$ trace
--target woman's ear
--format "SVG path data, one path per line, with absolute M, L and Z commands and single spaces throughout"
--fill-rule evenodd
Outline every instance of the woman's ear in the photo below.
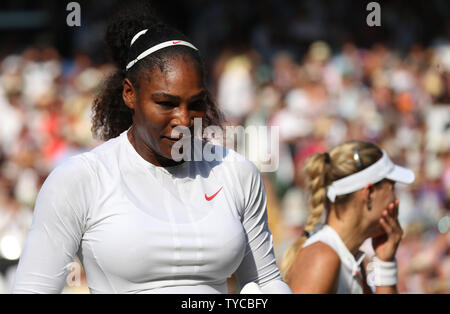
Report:
M 368 209 L 370 210 L 371 208 L 371 203 L 372 193 L 374 188 L 373 184 L 368 183 L 362 190 L 362 199 L 365 204 L 367 204 Z
M 123 82 L 123 90 L 122 94 L 123 100 L 127 107 L 134 110 L 135 109 L 136 101 L 136 91 L 134 87 L 127 77 L 125 78 Z

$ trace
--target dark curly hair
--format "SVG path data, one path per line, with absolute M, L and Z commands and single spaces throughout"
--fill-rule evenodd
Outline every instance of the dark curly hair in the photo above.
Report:
M 142 51 L 156 44 L 172 39 L 190 41 L 186 36 L 179 31 L 167 25 L 153 15 L 149 3 L 140 3 L 129 5 L 123 9 L 109 22 L 105 36 L 105 41 L 108 53 L 117 68 L 107 79 L 93 103 L 92 128 L 93 135 L 103 140 L 108 140 L 118 136 L 132 125 L 134 111 L 125 105 L 122 96 L 124 79 L 128 78 L 135 88 L 139 89 L 138 80 L 144 75 L 146 79 L 151 79 L 150 73 L 155 67 L 164 71 L 171 58 L 181 55 L 190 58 L 198 69 L 206 87 L 204 63 L 198 51 L 185 46 L 174 46 L 160 50 L 146 57 L 138 62 L 127 71 L 126 66 L 130 61 L 135 59 Z M 202 124 L 203 128 L 212 125 L 222 126 L 223 121 L 223 115 L 212 98 L 211 94 L 207 91 L 207 107 L 205 117 Z M 145 28 L 149 30 L 131 45 L 132 37 Z

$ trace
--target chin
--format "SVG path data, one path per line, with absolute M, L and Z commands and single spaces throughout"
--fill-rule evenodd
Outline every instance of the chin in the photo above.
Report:
M 385 232 L 384 230 L 378 222 L 375 224 L 373 224 L 371 225 L 368 233 L 370 238 L 375 238 L 384 234 Z
M 180 158 L 182 159 L 180 161 L 179 158 L 176 161 L 172 156 L 172 150 L 171 152 L 172 146 L 168 147 L 170 148 L 161 149 L 160 157 L 161 157 L 167 162 L 171 164 L 172 163 L 179 163 L 186 160 L 185 156 L 184 155 Z M 179 154 L 183 154 L 182 148 L 181 150 L 180 148 Z M 177 156 L 179 157 L 181 156 Z
M 376 226 L 374 231 L 373 232 L 371 237 L 374 238 L 378 237 L 384 234 L 385 234 L 385 233 L 384 229 L 380 226 L 378 226 L 380 225 Z
M 164 158 L 167 159 L 172 159 L 172 155 L 171 153 L 173 144 L 171 143 L 163 143 L 159 148 L 159 155 Z
M 160 156 L 168 162 L 175 162 L 175 161 L 172 157 L 171 153 L 170 152 L 168 153 L 164 152 L 164 154 Z

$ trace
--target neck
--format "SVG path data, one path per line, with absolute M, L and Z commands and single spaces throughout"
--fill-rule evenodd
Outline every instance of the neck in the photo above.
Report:
M 366 234 L 362 222 L 361 224 L 362 219 L 355 212 L 352 208 L 346 208 L 337 214 L 335 210 L 330 210 L 328 219 L 327 224 L 335 230 L 342 240 L 350 252 L 356 257 L 359 248 L 366 239 L 368 238 Z

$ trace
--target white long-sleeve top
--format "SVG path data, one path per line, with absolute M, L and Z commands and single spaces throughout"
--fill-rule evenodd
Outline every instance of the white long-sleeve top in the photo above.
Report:
M 43 185 L 37 199 L 32 224 L 20 260 L 12 293 L 58 293 L 62 291 L 74 257 L 78 255 L 85 271 L 90 293 L 227 293 L 227 280 L 234 272 L 241 287 L 250 282 L 257 282 L 264 293 L 291 293 L 290 289 L 281 279 L 273 251 L 272 235 L 268 227 L 265 190 L 260 174 L 254 165 L 232 150 L 225 150 L 223 161 L 187 161 L 174 167 L 158 167 L 144 160 L 135 150 L 124 131 L 121 135 L 104 143 L 92 150 L 73 157 L 53 170 Z

